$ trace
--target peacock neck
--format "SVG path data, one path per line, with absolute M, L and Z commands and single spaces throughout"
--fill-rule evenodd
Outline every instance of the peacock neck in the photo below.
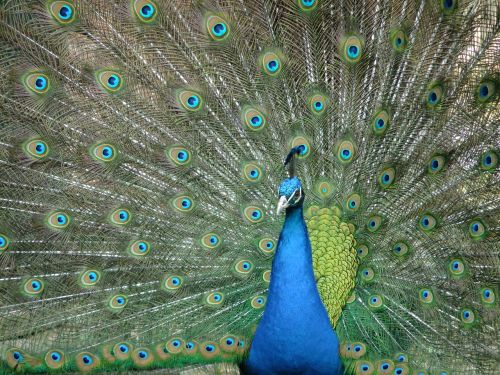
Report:
M 303 218 L 303 210 L 300 206 L 287 209 L 284 225 L 280 235 L 271 273 L 271 280 L 265 312 L 256 332 L 251 348 L 248 366 L 250 373 L 301 374 L 313 373 L 324 374 L 338 374 L 341 368 L 337 338 L 330 324 L 329 318 L 320 298 L 315 281 L 312 263 L 311 247 L 305 222 Z

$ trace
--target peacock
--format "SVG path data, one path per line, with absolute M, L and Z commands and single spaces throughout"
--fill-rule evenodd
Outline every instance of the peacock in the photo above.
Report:
M 498 164 L 500 153 L 500 8 L 495 0 L 3 0 L 0 6 L 0 373 L 50 373 L 127 372 L 195 374 L 498 374 L 499 368 L 500 190 Z

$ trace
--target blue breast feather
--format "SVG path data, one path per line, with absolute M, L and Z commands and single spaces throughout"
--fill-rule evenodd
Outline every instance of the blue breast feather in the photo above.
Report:
M 254 337 L 245 370 L 251 374 L 339 374 L 343 372 L 339 352 L 338 340 L 329 320 L 328 315 L 319 295 L 313 273 L 311 247 L 301 207 L 288 208 L 284 225 L 281 233 L 272 267 L 270 287 L 265 312 Z

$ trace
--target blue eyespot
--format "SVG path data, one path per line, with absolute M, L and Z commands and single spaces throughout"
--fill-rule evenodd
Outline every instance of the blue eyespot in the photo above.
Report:
M 460 266 L 460 262 L 459 261 L 455 261 L 452 263 L 452 267 L 454 270 L 458 270 Z
M 38 90 L 44 90 L 47 86 L 47 82 L 46 78 L 42 76 L 38 76 L 35 81 L 35 85 Z
M 369 370 L 369 366 L 365 364 L 366 365 L 362 365 L 361 369 L 363 370 L 361 371 L 368 371 Z
M 395 372 L 397 375 L 401 375 L 403 373 L 403 369 L 399 368 L 396 368 Z
M 33 290 L 34 291 L 36 292 L 40 290 L 41 288 L 41 284 L 40 282 L 35 280 L 36 281 L 32 281 L 31 286 Z
M 92 272 L 88 273 L 88 278 L 92 281 L 96 280 L 97 278 L 97 274 L 95 272 Z
M 7 243 L 5 237 L 2 235 L 0 235 L 0 248 L 4 247 L 6 244 Z
M 341 155 L 342 159 L 347 160 L 351 157 L 352 153 L 349 149 L 342 149 L 341 151 Z
M 124 210 L 120 210 L 119 215 L 119 220 L 123 222 L 127 221 L 129 217 L 129 216 L 128 212 Z
M 52 352 L 50 356 L 53 361 L 58 362 L 61 360 L 61 355 L 57 352 Z
M 228 346 L 232 346 L 234 344 L 234 340 L 230 338 L 228 338 L 227 340 L 226 338 L 226 343 Z
M 349 45 L 347 51 L 348 49 L 348 56 L 353 59 L 357 58 L 359 55 L 359 48 L 355 45 Z
M 150 4 L 147 4 L 143 6 L 140 11 L 141 15 L 142 16 L 147 19 L 152 17 L 154 15 L 155 11 L 154 7 Z
M 43 155 L 44 154 L 46 150 L 46 146 L 45 144 L 41 142 L 37 142 L 35 146 L 35 153 L 39 155 Z
M 23 361 L 24 358 L 20 352 L 16 351 L 13 354 L 14 359 L 18 361 L 19 362 Z
M 176 340 L 178 339 L 172 341 L 172 345 L 175 347 L 179 347 L 181 344 L 180 340 Z
M 146 351 L 142 351 L 142 350 L 138 352 L 138 356 L 142 359 L 147 359 L 148 357 L 148 353 Z
M 195 95 L 191 95 L 187 100 L 187 105 L 191 108 L 195 108 L 199 105 L 200 101 L 198 97 Z
M 306 7 L 311 7 L 315 2 L 315 0 L 301 0 L 303 6 L 304 5 Z
M 177 159 L 181 162 L 183 162 L 187 160 L 188 156 L 188 154 L 187 153 L 183 151 L 179 151 L 177 155 Z
M 218 23 L 213 26 L 212 31 L 217 37 L 220 37 L 226 34 L 227 30 L 226 25 L 222 23 Z
M 111 74 L 108 78 L 107 83 L 108 87 L 113 89 L 114 88 L 118 87 L 120 83 L 120 78 L 115 74 Z
M 113 149 L 111 147 L 107 146 L 104 146 L 102 150 L 102 154 L 103 158 L 108 159 L 113 157 Z
M 146 251 L 148 247 L 146 243 L 144 242 L 140 242 L 138 246 L 140 252 L 144 252 Z
M 276 60 L 270 60 L 267 64 L 267 69 L 271 72 L 276 72 L 278 70 L 279 66 L 279 62 Z
M 374 304 L 378 302 L 378 298 L 376 297 L 372 297 L 371 300 L 372 304 Z
M 454 0 L 444 0 L 443 3 L 444 8 L 449 9 L 453 7 L 454 5 Z
M 274 247 L 274 243 L 270 241 L 266 243 L 266 247 L 269 249 L 272 249 Z
M 376 122 L 376 125 L 377 129 L 382 129 L 384 127 L 385 123 L 386 122 L 382 119 L 378 119 Z
M 251 214 L 254 219 L 259 219 L 262 215 L 260 211 L 259 210 L 255 210 L 251 212 L 253 213 Z
M 218 243 L 218 238 L 215 236 L 211 236 L 209 240 L 212 245 L 214 245 Z
M 213 297 L 213 299 L 217 302 L 221 300 L 221 296 L 218 294 L 214 294 Z
M 120 297 L 119 296 L 116 300 L 117 304 L 122 305 L 126 302 L 125 301 L 124 298 Z
M 464 310 L 466 311 L 463 311 L 463 315 L 464 319 L 468 319 L 470 316 L 470 312 L 468 310 Z
M 205 348 L 206 351 L 209 352 L 213 352 L 215 349 L 216 348 L 212 345 L 206 345 Z
M 119 346 L 119 350 L 123 353 L 127 353 L 129 350 L 128 346 L 123 344 Z
M 316 101 L 314 104 L 314 108 L 318 111 L 321 111 L 322 110 L 324 106 L 322 102 L 320 101 Z
M 400 362 L 404 362 L 406 361 L 406 357 L 404 355 L 400 355 L 397 360 Z
M 257 115 L 256 115 L 252 117 L 251 116 L 250 123 L 252 126 L 257 128 L 258 127 L 262 124 L 263 121 L 261 116 Z
M 171 280 L 172 284 L 176 286 L 180 284 L 180 279 L 176 277 L 173 277 Z
M 384 362 L 381 366 L 381 367 L 383 370 L 387 370 L 389 368 L 389 364 Z
M 186 344 L 186 348 L 188 349 L 192 349 L 194 348 L 194 344 L 191 342 L 187 342 Z
M 359 345 L 357 345 L 354 347 L 354 351 L 356 352 L 360 352 L 362 349 L 363 348 Z
M 242 267 L 244 267 L 242 268 L 246 270 L 250 269 L 251 266 L 249 262 L 243 262 Z
M 73 12 L 70 6 L 65 5 L 60 8 L 59 13 L 60 18 L 64 20 L 69 20 L 67 19 L 71 18 Z
M 60 214 L 59 213 L 56 217 L 57 223 L 60 225 L 65 225 L 67 223 L 67 219 L 66 215 Z
M 489 298 L 491 295 L 491 291 L 490 289 L 486 289 L 483 291 L 483 295 L 485 298 Z
M 91 365 L 93 363 L 93 359 L 88 355 L 83 355 L 82 358 L 83 363 L 86 365 Z
M 429 95 L 429 101 L 432 105 L 433 104 L 437 103 L 438 99 L 438 96 L 436 92 L 432 91 Z
M 191 204 L 191 200 L 187 198 L 184 198 L 181 202 L 182 207 L 188 209 L 186 208 L 190 208 L 192 203 Z

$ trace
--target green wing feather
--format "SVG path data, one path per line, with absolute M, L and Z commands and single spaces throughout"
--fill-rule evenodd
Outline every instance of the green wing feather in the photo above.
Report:
M 243 358 L 265 305 L 272 258 L 282 221 L 274 213 L 276 187 L 285 174 L 281 159 L 291 147 L 304 143 L 308 147 L 296 165 L 307 194 L 308 222 L 318 287 L 342 343 L 341 350 L 348 371 L 359 373 L 433 373 L 494 374 L 498 352 L 498 232 L 499 82 L 498 52 L 500 44 L 497 6 L 493 0 L 401 1 L 317 1 L 182 2 L 161 0 L 101 1 L 10 1 L 0 3 L 0 266 L 0 345 L 3 372 L 13 369 L 30 372 L 148 369 L 171 367 L 205 371 L 237 371 L 233 364 Z M 229 362 L 215 367 L 196 368 L 211 362 Z

